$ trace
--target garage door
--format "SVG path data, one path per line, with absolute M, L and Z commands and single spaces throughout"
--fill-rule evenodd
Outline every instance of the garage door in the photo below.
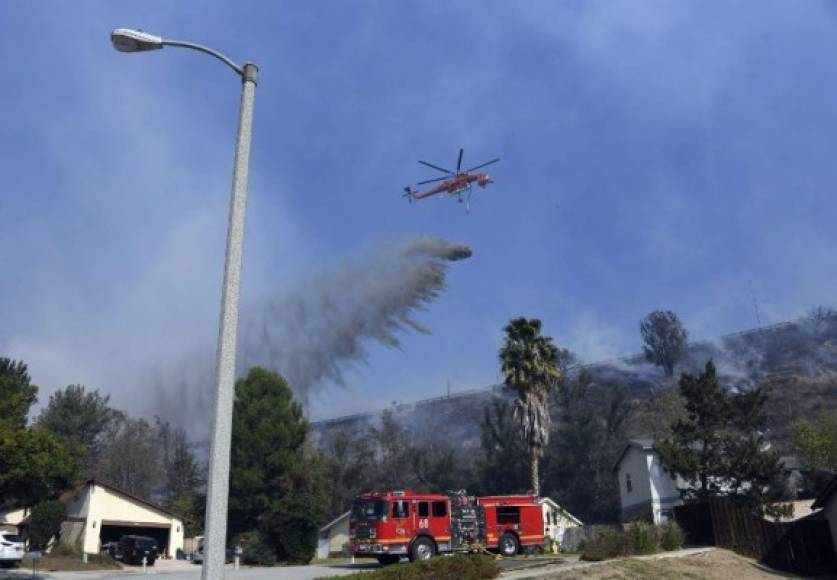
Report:
M 136 535 L 147 536 L 155 539 L 159 545 L 161 553 L 166 554 L 168 550 L 169 537 L 170 533 L 170 525 L 165 524 L 138 522 L 123 522 L 103 520 L 101 527 L 100 536 L 101 546 L 108 542 L 117 541 L 123 536 L 128 535 Z

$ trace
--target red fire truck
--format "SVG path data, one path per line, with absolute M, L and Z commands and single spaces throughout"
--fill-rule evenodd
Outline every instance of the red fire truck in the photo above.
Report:
M 375 557 L 383 564 L 396 563 L 402 555 L 414 560 L 423 560 L 442 553 L 477 551 L 489 548 L 507 556 L 515 555 L 524 548 L 539 547 L 544 543 L 543 511 L 536 495 L 473 497 L 460 492 L 447 495 L 418 493 L 411 491 L 388 491 L 363 494 L 355 499 L 350 516 L 350 542 L 353 553 L 359 557 Z

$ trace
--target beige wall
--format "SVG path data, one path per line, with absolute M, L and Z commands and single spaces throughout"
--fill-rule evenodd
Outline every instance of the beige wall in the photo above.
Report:
M 349 540 L 349 518 L 347 516 L 329 529 L 329 550 L 331 554 L 342 552 L 344 544 L 346 544 Z
M 20 509 L 15 509 L 0 511 L 0 526 L 16 526 L 28 515 L 28 511 L 25 507 Z
M 177 549 L 183 549 L 184 538 L 182 521 L 152 508 L 140 502 L 101 486 L 97 485 L 83 487 L 68 503 L 68 516 L 87 519 L 82 525 L 81 540 L 83 552 L 98 554 L 101 548 L 100 535 L 103 520 L 158 524 L 166 524 L 169 528 L 169 546 L 161 546 L 161 550 L 170 557 L 174 557 Z
M 74 545 L 78 544 L 81 545 L 83 541 L 83 536 L 85 529 L 85 522 L 70 521 L 66 521 L 62 523 L 60 531 L 60 540 L 62 544 Z

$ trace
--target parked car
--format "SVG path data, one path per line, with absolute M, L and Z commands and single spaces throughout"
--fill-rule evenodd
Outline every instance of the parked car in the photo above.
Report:
M 198 564 L 202 564 L 204 559 L 204 538 L 201 538 L 198 542 L 197 548 L 192 557 L 193 563 Z M 226 547 L 225 560 L 228 563 L 233 563 L 236 551 L 236 548 L 230 547 Z
M 24 544 L 22 538 L 17 534 L 9 532 L 0 532 L 0 567 L 9 568 L 13 567 L 22 559 L 24 552 Z
M 121 559 L 124 563 L 141 565 L 144 557 L 148 566 L 153 566 L 155 561 L 159 556 L 159 548 L 155 539 L 146 536 L 130 535 L 121 537 L 118 543 L 110 543 L 109 550 L 110 555 L 115 559 Z

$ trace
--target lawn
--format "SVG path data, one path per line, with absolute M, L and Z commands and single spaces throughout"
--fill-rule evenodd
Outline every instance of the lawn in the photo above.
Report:
M 121 565 L 106 555 L 89 555 L 87 564 L 83 563 L 80 555 L 53 554 L 46 554 L 37 562 L 37 569 L 44 572 L 61 571 L 85 571 L 121 569 Z M 32 561 L 28 559 L 24 559 L 18 566 L 19 569 L 32 570 Z

